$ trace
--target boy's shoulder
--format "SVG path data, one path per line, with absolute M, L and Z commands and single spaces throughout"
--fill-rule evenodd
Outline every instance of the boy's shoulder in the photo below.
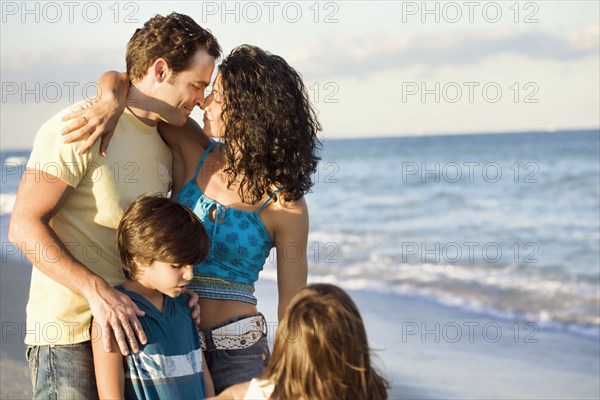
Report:
M 117 290 L 128 296 L 135 304 L 139 306 L 143 309 L 147 308 L 150 302 L 141 295 L 135 292 L 131 291 L 127 289 L 121 284 L 113 287 Z
M 174 312 L 176 313 L 177 317 L 181 323 L 185 323 L 191 326 L 196 327 L 195 321 L 192 317 L 192 310 L 188 304 L 189 300 L 189 296 L 185 294 L 182 294 L 177 297 L 172 299 L 173 303 Z
M 188 302 L 189 298 L 187 295 L 183 294 L 174 298 L 164 295 L 164 308 L 173 307 L 175 313 L 179 318 L 192 321 L 191 312 Z M 143 310 L 146 311 L 146 316 L 150 315 L 147 311 L 151 311 L 151 315 L 155 315 L 161 317 L 164 315 L 171 315 L 170 311 L 161 313 L 157 311 L 148 299 L 137 293 L 127 289 L 121 284 L 113 287 L 126 295 Z

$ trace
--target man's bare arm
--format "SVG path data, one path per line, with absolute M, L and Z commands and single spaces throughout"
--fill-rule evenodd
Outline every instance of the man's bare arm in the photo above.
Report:
M 134 352 L 138 350 L 136 334 L 142 344 L 147 341 L 136 315 L 141 316 L 145 314 L 125 295 L 112 288 L 105 280 L 88 269 L 74 257 L 49 225 L 50 219 L 62 208 L 74 189 L 61 179 L 38 170 L 28 169 L 19 187 L 9 226 L 9 239 L 22 249 L 36 249 L 35 254 L 27 252 L 28 257 L 40 271 L 55 281 L 83 296 L 88 300 L 92 313 L 103 332 L 109 332 L 113 330 L 122 353 L 127 355 L 128 351 L 127 341 Z M 103 335 L 105 350 L 110 351 L 111 335 Z

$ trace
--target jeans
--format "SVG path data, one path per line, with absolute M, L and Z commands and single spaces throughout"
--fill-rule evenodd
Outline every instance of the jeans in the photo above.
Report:
M 270 355 L 266 331 L 256 343 L 246 348 L 240 349 L 223 350 L 216 349 L 212 340 L 212 334 L 210 329 L 203 331 L 205 337 L 207 349 L 204 354 L 213 382 L 216 394 L 235 384 L 248 381 L 261 375 L 267 365 Z M 226 322 L 220 326 L 235 322 L 235 319 Z
M 29 366 L 33 392 L 33 399 L 97 399 L 98 395 L 95 377 L 91 342 L 86 342 L 69 345 L 59 345 L 27 346 L 26 355 Z

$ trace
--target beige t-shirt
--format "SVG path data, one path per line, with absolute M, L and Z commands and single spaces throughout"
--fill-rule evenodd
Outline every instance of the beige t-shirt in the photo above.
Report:
M 159 135 L 157 129 L 144 124 L 127 109 L 119 121 L 105 158 L 99 155 L 99 141 L 83 155 L 77 155 L 76 150 L 80 143 L 64 144 L 59 131 L 66 124 L 60 119 L 68 110 L 63 110 L 46 122 L 38 131 L 27 167 L 45 172 L 62 180 L 75 189 L 62 208 L 50 221 L 50 225 L 76 259 L 95 273 L 102 277 L 112 286 L 123 282 L 124 278 L 116 246 L 116 231 L 120 220 L 127 206 L 144 193 L 158 193 L 167 194 L 171 186 L 172 153 Z M 89 327 L 91 319 L 91 311 L 85 298 L 51 279 L 37 269 L 33 268 L 27 312 L 27 328 L 25 343 L 31 345 L 71 344 L 90 340 Z M 56 253 L 39 248 L 35 253 L 38 257 L 46 257 Z M 60 259 L 52 260 L 60 269 Z

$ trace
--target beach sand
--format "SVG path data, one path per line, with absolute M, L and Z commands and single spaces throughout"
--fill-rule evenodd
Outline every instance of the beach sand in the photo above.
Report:
M 376 355 L 376 362 L 392 385 L 390 398 L 441 399 L 600 399 L 600 345 L 596 339 L 590 339 L 567 332 L 542 329 L 535 331 L 523 322 L 503 321 L 414 298 L 351 290 L 349 292 L 359 307 L 367 328 L 370 344 Z M 23 344 L 25 307 L 31 266 L 26 263 L 10 261 L 2 264 L 0 271 L 0 299 L 2 326 L 2 341 L 0 351 L 0 399 L 21 399 L 32 398 Z M 277 324 L 276 301 L 276 283 L 262 279 L 257 286 L 258 307 L 265 315 L 270 327 L 269 338 L 272 344 L 274 328 Z
M 467 312 L 416 298 L 353 290 L 349 290 L 361 313 L 366 326 L 370 346 L 374 351 L 378 364 L 391 384 L 390 399 L 600 399 L 600 344 L 598 340 L 575 335 L 569 332 L 540 329 L 535 332 L 535 326 L 523 322 L 505 321 Z M 273 282 L 262 280 L 257 285 L 258 306 L 269 322 L 276 321 L 276 286 Z
M 28 295 L 31 270 L 31 264 L 6 261 L 3 254 L 3 261 L 0 267 L 0 313 L 2 332 L 0 347 L 0 399 L 31 399 L 32 395 L 27 364 L 24 357 L 25 349 L 23 342 L 25 330 L 25 308 Z

